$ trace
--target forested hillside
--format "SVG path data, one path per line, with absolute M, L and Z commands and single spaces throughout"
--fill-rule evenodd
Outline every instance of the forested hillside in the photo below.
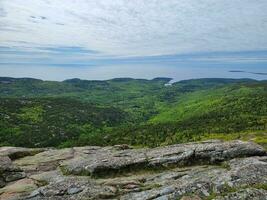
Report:
M 262 144 L 266 144 L 267 138 L 266 134 L 267 126 L 267 81 L 258 81 L 247 79 L 199 79 L 176 82 L 170 86 L 166 85 L 171 79 L 167 78 L 156 78 L 151 80 L 123 78 L 100 81 L 91 81 L 76 79 L 67 80 L 62 82 L 47 81 L 25 78 L 20 79 L 1 77 L 0 82 L 0 145 L 9 145 L 33 147 L 55 146 L 55 147 L 87 145 L 110 145 L 124 143 L 139 146 L 156 146 L 218 137 L 223 139 L 236 138 L 253 139 Z

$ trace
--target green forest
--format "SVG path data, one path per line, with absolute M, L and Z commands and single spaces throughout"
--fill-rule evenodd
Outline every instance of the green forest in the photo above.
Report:
M 120 144 L 127 144 L 139 147 L 153 147 L 170 144 L 218 138 L 226 140 L 237 139 L 252 140 L 265 146 L 267 142 L 267 81 L 259 81 L 248 79 L 197 79 L 181 81 L 168 85 L 170 78 L 156 78 L 151 80 L 124 78 L 120 78 L 103 81 L 92 81 L 76 79 L 72 79 L 60 82 L 25 78 L 16 78 L 0 77 L 0 146 L 49 147 L 65 147 L 89 145 L 98 145 L 102 146 Z

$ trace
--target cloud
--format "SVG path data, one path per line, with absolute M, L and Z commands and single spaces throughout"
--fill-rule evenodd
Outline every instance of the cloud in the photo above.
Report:
M 76 54 L 74 53 L 83 54 L 95 54 L 99 53 L 99 52 L 92 50 L 85 49 L 80 47 L 74 47 L 68 46 L 70 47 L 66 46 L 68 47 L 64 46 L 66 47 L 48 47 L 38 48 L 41 50 L 45 50 L 55 53 L 69 53 L 74 54 L 72 53 Z
M 143 0 L 67 0 L 0 0 L 0 46 L 18 48 L 35 51 L 47 51 L 54 53 L 64 53 L 77 52 L 81 54 L 88 54 L 92 58 L 99 58 L 100 54 L 105 57 L 137 57 L 186 54 L 206 52 L 228 52 L 251 51 L 262 51 L 267 50 L 267 0 L 261 0 L 170 0 L 166 1 L 160 0 L 153 0 L 149 1 Z

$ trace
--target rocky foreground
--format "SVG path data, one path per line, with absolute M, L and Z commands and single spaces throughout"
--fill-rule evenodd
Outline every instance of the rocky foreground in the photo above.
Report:
M 109 147 L 79 147 L 63 149 L 32 149 L 12 147 L 0 147 L 0 200 L 11 200 L 23 199 L 32 200 L 61 200 L 100 199 L 143 200 L 149 200 L 153 199 L 162 200 L 172 199 L 193 200 L 207 199 L 226 200 L 236 199 L 245 200 L 267 200 L 267 160 L 266 151 L 260 146 L 249 142 L 233 141 L 229 142 L 213 141 L 206 142 L 181 144 L 151 149 L 132 149 L 126 145 L 121 145 Z

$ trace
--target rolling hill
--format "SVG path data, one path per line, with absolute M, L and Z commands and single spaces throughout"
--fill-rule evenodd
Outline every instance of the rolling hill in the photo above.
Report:
M 54 146 L 59 147 L 89 145 L 106 145 L 127 143 L 132 145 L 153 147 L 168 144 L 200 140 L 204 138 L 237 138 L 254 139 L 262 144 L 266 144 L 267 116 L 267 81 L 257 81 L 249 79 L 201 79 L 187 80 L 174 83 L 170 86 L 165 85 L 172 79 L 168 78 L 156 78 L 151 80 L 124 78 L 120 78 L 103 81 L 92 81 L 76 79 L 66 80 L 62 82 L 44 81 L 37 79 L 0 77 L 0 145 L 7 145 L 37 147 Z

